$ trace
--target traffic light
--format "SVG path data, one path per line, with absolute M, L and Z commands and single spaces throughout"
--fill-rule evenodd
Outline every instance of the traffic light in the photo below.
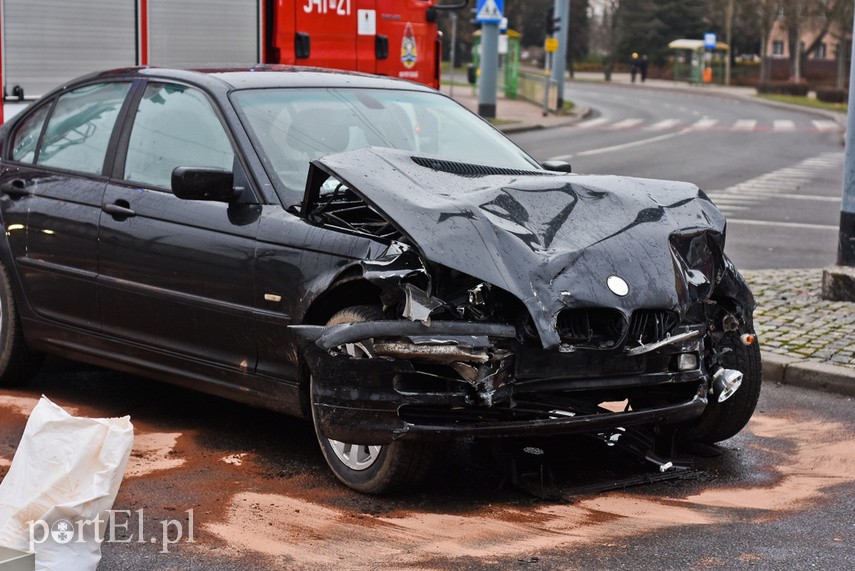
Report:
M 555 35 L 556 32 L 560 31 L 560 18 L 556 17 L 553 10 L 549 9 L 547 13 L 546 27 L 547 35 L 551 36 Z

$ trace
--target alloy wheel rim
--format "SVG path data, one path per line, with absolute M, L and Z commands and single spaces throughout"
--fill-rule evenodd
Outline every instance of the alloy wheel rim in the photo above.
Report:
M 355 471 L 362 471 L 371 467 L 377 460 L 382 450 L 382 445 L 368 445 L 347 443 L 331 439 L 327 439 L 333 451 L 338 459 L 347 467 Z
M 368 469 L 376 462 L 382 449 L 382 445 L 369 445 L 348 443 L 328 438 L 329 445 L 338 459 L 346 466 L 355 471 L 362 471 Z M 344 345 L 344 351 L 351 357 L 361 358 L 369 356 L 369 351 L 367 347 L 361 343 L 348 343 Z

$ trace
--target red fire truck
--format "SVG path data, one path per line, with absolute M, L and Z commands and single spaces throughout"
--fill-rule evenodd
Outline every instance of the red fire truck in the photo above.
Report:
M 437 25 L 438 9 L 461 9 L 465 4 L 437 6 L 436 0 L 298 0 L 292 3 L 278 1 L 278 9 L 268 10 L 273 16 L 268 50 L 263 61 L 311 65 L 361 71 L 409 79 L 438 88 L 441 50 Z
M 438 88 L 439 84 L 440 45 L 437 21 L 442 11 L 463 8 L 469 1 L 458 0 L 453 4 L 440 4 L 441 0 L 181 0 L 0 0 L 0 47 L 2 51 L 2 84 L 7 98 L 37 97 L 61 82 L 97 69 L 139 65 L 194 67 L 241 65 L 254 62 L 295 64 L 361 71 L 408 79 Z

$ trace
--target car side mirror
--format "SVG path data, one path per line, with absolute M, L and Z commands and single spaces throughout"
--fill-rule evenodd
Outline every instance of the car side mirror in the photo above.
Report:
M 234 186 L 234 176 L 232 172 L 220 169 L 191 167 L 177 167 L 172 171 L 171 182 L 172 193 L 179 198 L 187 200 L 221 201 L 228 202 L 236 198 L 238 194 Z
M 565 161 L 556 160 L 552 160 L 543 162 L 541 166 L 545 169 L 550 171 L 567 173 L 571 173 L 572 169 L 571 164 Z

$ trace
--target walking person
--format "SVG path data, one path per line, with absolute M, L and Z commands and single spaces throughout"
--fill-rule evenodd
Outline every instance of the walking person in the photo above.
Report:
M 632 57 L 630 69 L 631 77 L 631 82 L 635 84 L 636 77 L 640 70 L 641 61 L 637 52 L 633 52 Z

